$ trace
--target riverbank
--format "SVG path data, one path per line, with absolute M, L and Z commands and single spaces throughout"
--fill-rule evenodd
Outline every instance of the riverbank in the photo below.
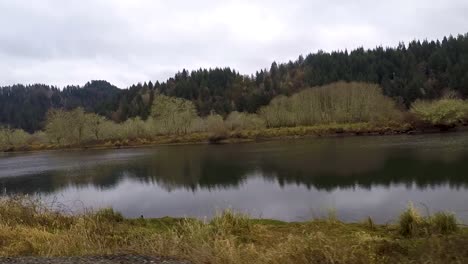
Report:
M 294 127 L 269 128 L 257 130 L 239 130 L 229 131 L 221 135 L 216 135 L 209 133 L 193 133 L 181 135 L 161 135 L 150 138 L 141 138 L 121 140 L 117 140 L 96 141 L 84 143 L 80 145 L 61 145 L 37 142 L 32 141 L 29 145 L 5 148 L 2 152 L 22 152 L 33 151 L 56 150 L 108 149 L 132 148 L 162 145 L 189 144 L 223 144 L 245 142 L 252 142 L 310 137 L 358 136 L 375 135 L 419 134 L 424 133 L 433 133 L 440 132 L 440 129 L 435 128 L 427 129 L 417 129 L 408 123 L 398 124 L 392 124 L 384 126 L 368 123 L 355 123 L 353 124 L 335 124 L 314 126 Z M 465 128 L 461 127 L 462 131 Z
M 212 133 L 195 133 L 176 135 L 161 135 L 150 138 L 142 138 L 119 140 L 93 141 L 79 145 L 67 145 L 47 144 L 35 142 L 29 145 L 17 147 L 11 147 L 1 150 L 0 152 L 25 152 L 55 150 L 74 150 L 97 149 L 110 149 L 133 148 L 148 147 L 162 145 L 210 144 L 227 144 L 292 139 L 332 137 L 373 136 L 396 135 L 406 134 L 411 135 L 429 134 L 453 132 L 464 132 L 468 131 L 468 124 L 456 127 L 445 128 L 435 127 L 416 127 L 410 123 L 396 124 L 390 124 L 385 126 L 368 123 L 355 123 L 353 124 L 336 124 L 312 126 L 291 127 L 269 128 L 257 130 L 240 130 L 230 131 L 221 136 L 210 134 Z
M 296 223 L 290 223 L 272 220 L 251 219 L 247 216 L 227 211 L 207 221 L 188 219 L 165 218 L 157 219 L 125 219 L 118 213 L 108 209 L 72 216 L 47 209 L 38 202 L 22 198 L 10 198 L 0 200 L 0 256 L 46 256 L 51 257 L 132 254 L 148 256 L 161 256 L 189 261 L 191 263 L 360 263 L 467 263 L 468 228 L 457 226 L 453 215 L 440 213 L 428 218 L 420 216 L 411 208 L 403 212 L 398 223 L 377 226 L 370 218 L 358 223 L 342 223 L 331 214 L 328 218 Z

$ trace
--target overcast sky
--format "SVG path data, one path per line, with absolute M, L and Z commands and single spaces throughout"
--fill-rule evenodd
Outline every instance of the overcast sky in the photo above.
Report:
M 61 86 L 68 84 L 82 84 L 93 79 L 104 79 L 121 87 L 148 80 L 164 80 L 183 68 L 191 70 L 203 67 L 232 67 L 244 74 L 250 74 L 260 69 L 269 67 L 273 61 L 284 62 L 321 49 L 327 51 L 356 47 L 395 46 L 400 41 L 407 42 L 414 39 L 435 39 L 451 34 L 468 33 L 468 0 L 394 0 L 390 1 L 358 0 L 354 1 L 342 0 L 315 1 L 311 0 L 239 0 L 233 1 L 211 0 L 162 0 L 0 0 L 0 85 L 19 83 L 43 83 Z

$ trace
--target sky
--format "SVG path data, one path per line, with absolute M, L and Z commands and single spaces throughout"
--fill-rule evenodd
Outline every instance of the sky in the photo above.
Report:
M 233 1 L 213 0 L 162 0 L 0 0 L 0 85 L 43 83 L 62 87 L 66 85 L 81 85 L 91 80 L 106 80 L 122 88 L 138 82 L 151 81 L 164 81 L 182 69 L 194 70 L 200 68 L 231 67 L 243 74 L 251 74 L 263 68 L 269 68 L 273 61 L 286 62 L 319 50 L 328 51 L 350 49 L 358 47 L 395 46 L 402 41 L 406 43 L 415 39 L 440 39 L 445 36 L 468 33 L 468 0 L 394 0 L 390 1 L 360 0 L 321 0 L 237 0 Z

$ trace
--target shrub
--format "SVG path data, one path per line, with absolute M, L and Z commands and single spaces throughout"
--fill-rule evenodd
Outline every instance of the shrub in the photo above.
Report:
M 46 144 L 49 142 L 46 133 L 43 131 L 38 131 L 31 135 L 31 136 L 28 140 L 27 144 Z
M 283 95 L 281 95 L 272 99 L 272 101 L 267 106 L 260 108 L 259 112 L 258 112 L 260 116 L 264 119 L 267 126 L 270 127 L 284 127 L 293 126 L 297 125 L 295 114 L 296 114 L 295 110 L 292 107 L 291 99 Z
M 45 132 L 50 141 L 60 145 L 72 145 L 77 144 L 79 145 L 87 143 L 94 140 L 103 140 L 110 137 L 105 133 L 108 133 L 108 129 L 111 122 L 100 116 L 93 113 L 85 113 L 84 109 L 80 108 L 73 109 L 75 110 L 68 111 L 57 109 L 53 109 L 48 112 L 46 123 Z M 113 133 L 114 134 L 118 132 L 117 128 Z M 115 129 L 116 125 L 111 128 Z
M 291 97 L 280 96 L 276 98 L 267 106 L 260 109 L 259 114 L 266 122 L 269 127 L 296 126 L 306 126 L 322 124 L 341 123 L 355 123 L 368 122 L 385 123 L 393 121 L 401 121 L 403 116 L 402 112 L 398 110 L 394 101 L 390 98 L 383 95 L 382 90 L 378 85 L 353 82 L 349 83 L 343 82 L 338 82 L 324 86 L 309 88 L 291 96 Z
M 31 137 L 31 135 L 24 131 L 19 129 L 4 128 L 0 128 L 0 150 L 7 150 L 11 148 L 15 148 L 19 147 L 26 146 Z
M 142 118 L 137 117 L 135 118 L 131 118 L 120 124 L 118 124 L 117 131 L 119 131 L 120 137 L 122 139 L 132 140 L 144 138 L 149 138 L 154 132 L 153 126 L 152 122 L 146 121 L 146 122 L 141 119 Z
M 207 132 L 206 124 L 205 119 L 200 117 L 196 117 L 191 123 L 190 128 L 190 132 Z
M 151 111 L 151 116 L 157 124 L 161 132 L 165 134 L 187 134 L 189 131 L 192 122 L 197 116 L 195 105 L 191 101 L 180 98 L 166 96 L 164 95 L 158 95 L 155 99 Z
M 410 112 L 414 115 L 416 119 L 422 122 L 436 126 L 454 126 L 459 123 L 466 121 L 468 118 L 468 102 L 458 99 L 453 99 L 445 98 L 435 101 L 430 101 L 418 100 L 412 104 Z
M 233 130 L 255 130 L 265 128 L 265 121 L 257 115 L 255 114 L 251 114 L 234 111 L 228 115 L 225 122 L 228 129 Z
M 209 138 L 210 142 L 215 143 L 220 141 L 221 140 L 228 138 L 229 134 L 224 122 L 223 118 L 219 115 L 215 114 L 211 114 L 205 119 L 206 131 L 210 133 Z

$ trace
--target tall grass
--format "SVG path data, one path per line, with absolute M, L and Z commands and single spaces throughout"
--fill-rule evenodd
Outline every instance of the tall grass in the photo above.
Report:
M 118 212 L 108 209 L 76 215 L 62 214 L 48 208 L 40 201 L 23 197 L 0 199 L 0 256 L 30 255 L 43 256 L 70 256 L 130 253 L 173 257 L 188 260 L 193 264 L 242 263 L 276 264 L 291 263 L 439 263 L 466 263 L 468 256 L 464 254 L 468 240 L 466 233 L 453 229 L 452 215 L 435 214 L 430 220 L 441 230 L 451 230 L 451 236 L 444 237 L 434 236 L 402 236 L 396 233 L 395 227 L 370 224 L 346 224 L 336 220 L 317 220 L 301 223 L 286 223 L 278 221 L 250 219 L 247 215 L 226 211 L 218 214 L 210 220 L 182 219 L 165 218 L 161 219 L 124 219 Z M 419 223 L 409 229 L 413 232 L 418 229 L 422 217 L 418 216 L 414 209 L 406 210 L 405 223 Z M 417 218 L 416 222 L 406 217 Z
M 399 231 L 401 235 L 408 237 L 420 236 L 436 234 L 443 234 L 445 235 L 457 232 L 459 228 L 458 226 L 458 222 L 454 214 L 445 212 L 438 212 L 431 216 L 423 216 L 414 205 L 410 203 L 405 211 L 400 215 L 399 224 Z
M 399 224 L 399 229 L 401 235 L 410 237 L 411 236 L 419 235 L 428 233 L 428 223 L 427 221 L 414 206 L 411 202 L 405 211 L 400 215 Z
M 457 232 L 459 230 L 458 221 L 456 217 L 453 213 L 441 212 L 437 212 L 437 213 L 430 217 L 429 220 L 430 224 L 432 228 L 432 232 L 440 234 L 449 234 Z

